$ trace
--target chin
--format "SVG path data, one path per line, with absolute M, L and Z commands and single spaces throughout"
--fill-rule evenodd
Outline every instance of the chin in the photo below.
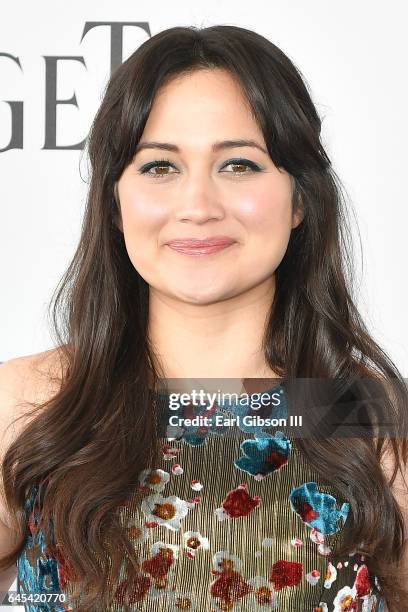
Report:
M 173 294 L 175 298 L 186 303 L 198 305 L 208 305 L 214 303 L 220 302 L 229 298 L 233 296 L 228 292 L 224 291 L 210 292 L 201 291 L 195 292 L 181 291 L 176 294 Z

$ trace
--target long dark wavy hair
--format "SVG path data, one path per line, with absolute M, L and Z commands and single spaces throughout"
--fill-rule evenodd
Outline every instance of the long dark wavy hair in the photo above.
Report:
M 2 467 L 8 512 L 15 518 L 18 541 L 12 553 L 0 560 L 0 570 L 13 564 L 22 549 L 26 526 L 23 502 L 34 484 L 38 486 L 43 528 L 47 538 L 53 533 L 84 590 L 79 610 L 107 610 L 112 594 L 107 578 L 110 566 L 115 577 L 125 557 L 130 581 L 136 577 L 141 567 L 135 549 L 119 522 L 116 508 L 134 492 L 141 471 L 155 462 L 159 449 L 154 409 L 148 392 L 161 376 L 148 336 L 148 285 L 130 262 L 123 235 L 116 223 L 118 210 L 113 186 L 133 158 L 157 91 L 174 77 L 199 69 L 220 68 L 227 70 L 241 86 L 263 134 L 271 159 L 277 167 L 283 167 L 293 178 L 293 206 L 303 207 L 304 219 L 292 232 L 286 253 L 276 272 L 276 289 L 263 343 L 266 361 L 278 375 L 287 378 L 334 378 L 344 380 L 359 377 L 387 380 L 394 419 L 398 424 L 397 436 L 389 440 L 395 466 L 393 477 L 407 462 L 406 440 L 408 405 L 406 384 L 395 364 L 370 335 L 356 307 L 351 235 L 343 189 L 321 141 L 321 122 L 302 74 L 282 51 L 265 37 L 247 29 L 230 25 L 203 27 L 173 27 L 157 34 L 140 46 L 111 76 L 88 137 L 91 177 L 79 245 L 50 302 L 55 340 L 62 362 L 57 392 L 45 402 L 29 405 L 32 417 L 6 452 Z M 350 502 L 351 519 L 345 532 L 345 550 L 354 550 L 357 542 L 365 543 L 368 568 L 378 579 L 389 606 L 408 598 L 408 591 L 399 578 L 404 539 L 403 518 L 379 463 L 387 437 L 372 439 L 320 438 L 313 441 L 297 440 L 298 445 L 315 470 Z

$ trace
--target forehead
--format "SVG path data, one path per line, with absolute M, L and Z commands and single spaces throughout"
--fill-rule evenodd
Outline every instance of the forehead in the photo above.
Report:
M 240 136 L 260 135 L 260 130 L 252 114 L 249 103 L 240 85 L 227 70 L 216 68 L 195 70 L 191 73 L 176 76 L 160 88 L 155 97 L 145 128 L 144 137 L 153 138 L 160 135 L 173 140 L 187 137 L 205 139 L 206 133 L 213 140 L 214 131 L 226 137 L 235 137 L 238 131 Z

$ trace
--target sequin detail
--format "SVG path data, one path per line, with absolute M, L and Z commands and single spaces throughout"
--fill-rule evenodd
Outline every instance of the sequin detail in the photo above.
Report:
M 112 602 L 108 612 L 123 612 L 129 608 L 146 612 L 188 610 L 236 612 L 283 610 L 287 612 L 309 612 L 333 609 L 336 596 L 343 597 L 345 587 L 355 590 L 355 596 L 366 592 L 366 575 L 358 558 L 341 559 L 341 565 L 333 556 L 346 519 L 347 502 L 319 480 L 319 476 L 306 461 L 287 432 L 235 426 L 233 431 L 223 428 L 181 428 L 161 440 L 161 455 L 159 463 L 141 472 L 136 494 L 120 504 L 117 511 L 120 521 L 141 557 L 140 573 L 131 584 L 122 570 L 118 582 L 112 585 Z M 18 587 L 20 591 L 58 592 L 70 594 L 76 579 L 56 542 L 46 547 L 39 524 L 34 491 L 27 501 L 27 535 L 25 545 L 18 562 Z M 248 407 L 238 402 L 227 406 L 213 406 L 214 413 L 233 414 L 248 412 Z M 62 612 L 69 609 L 68 604 L 58 607 L 42 604 L 28 612 Z M 281 406 L 266 407 L 263 414 L 284 415 L 287 405 L 283 400 Z M 379 598 L 369 575 L 370 592 L 363 597 Z M 269 391 L 279 398 L 282 390 L 279 386 Z

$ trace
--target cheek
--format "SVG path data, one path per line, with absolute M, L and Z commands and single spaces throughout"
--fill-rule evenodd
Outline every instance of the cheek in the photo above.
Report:
M 124 233 L 128 232 L 133 234 L 137 233 L 144 236 L 153 231 L 163 223 L 167 216 L 168 212 L 162 198 L 156 201 L 152 197 L 142 193 L 138 190 L 137 195 L 128 195 L 122 198 L 121 205 Z
M 150 284 L 153 280 L 157 269 L 158 244 L 160 229 L 165 224 L 168 213 L 168 207 L 163 197 L 153 196 L 151 192 L 146 194 L 140 186 L 121 184 L 123 189 L 119 190 L 124 239 L 128 255 L 138 273 Z
M 291 202 L 291 192 L 284 185 L 276 184 L 265 184 L 260 186 L 255 190 L 251 189 L 244 193 L 240 193 L 236 200 L 234 208 L 238 216 L 247 229 L 260 235 L 271 232 L 271 229 L 280 230 L 284 233 L 287 228 L 291 226 L 292 217 Z

